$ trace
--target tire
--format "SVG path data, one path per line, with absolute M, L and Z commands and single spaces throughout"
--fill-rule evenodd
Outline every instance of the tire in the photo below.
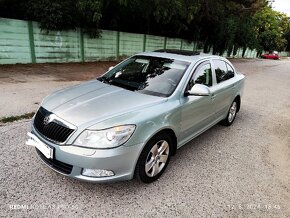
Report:
M 170 160 L 172 150 L 173 142 L 172 138 L 167 133 L 162 133 L 155 136 L 146 144 L 141 153 L 136 166 L 135 173 L 136 178 L 140 181 L 144 183 L 150 183 L 156 180 L 162 175 L 166 168 Z M 162 147 L 164 149 L 159 149 Z
M 225 126 L 229 126 L 232 125 L 232 124 L 234 121 L 236 117 L 238 110 L 238 104 L 237 100 L 234 100 L 231 105 L 228 112 L 227 116 L 223 121 L 222 119 L 221 124 Z

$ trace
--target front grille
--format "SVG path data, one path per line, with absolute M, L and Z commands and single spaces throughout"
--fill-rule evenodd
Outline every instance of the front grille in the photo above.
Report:
M 62 162 L 55 159 L 50 159 L 46 158 L 36 147 L 36 150 L 41 159 L 48 165 L 52 168 L 61 173 L 66 174 L 70 174 L 72 170 L 73 166 Z
M 49 140 L 60 143 L 65 142 L 70 135 L 71 135 L 74 130 L 66 127 L 54 121 L 50 122 L 49 123 L 45 125 L 44 122 L 45 117 L 46 117 L 53 114 L 42 107 L 40 107 L 40 108 L 36 114 L 34 120 L 34 126 L 39 133 Z

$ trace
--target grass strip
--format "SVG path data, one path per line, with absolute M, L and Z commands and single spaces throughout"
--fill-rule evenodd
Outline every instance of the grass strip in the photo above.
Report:
M 26 113 L 22 115 L 16 116 L 12 116 L 0 118 L 0 122 L 3 123 L 8 123 L 24 119 L 31 119 L 34 115 L 35 113 L 33 112 L 29 112 L 31 113 Z

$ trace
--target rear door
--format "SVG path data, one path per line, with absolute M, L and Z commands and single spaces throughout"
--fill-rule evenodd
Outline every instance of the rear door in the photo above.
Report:
M 234 81 L 235 74 L 234 69 L 226 62 L 220 59 L 214 59 L 212 60 L 214 71 L 215 82 L 216 84 L 211 88 L 212 93 L 212 97 L 215 99 L 215 103 L 216 117 L 218 119 L 224 118 L 227 114 L 230 106 L 233 100 L 236 90 L 235 79 Z

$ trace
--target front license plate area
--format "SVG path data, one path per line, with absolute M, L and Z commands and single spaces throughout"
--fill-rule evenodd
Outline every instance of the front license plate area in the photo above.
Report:
M 54 151 L 53 153 L 54 149 L 49 146 L 45 144 L 37 138 L 34 134 L 30 133 L 28 133 L 26 134 L 30 137 L 26 142 L 26 144 L 29 145 L 36 147 L 45 157 L 49 159 L 53 159 Z
M 53 149 L 48 146 L 44 144 L 36 144 L 36 146 L 35 146 L 46 158 L 53 159 Z

